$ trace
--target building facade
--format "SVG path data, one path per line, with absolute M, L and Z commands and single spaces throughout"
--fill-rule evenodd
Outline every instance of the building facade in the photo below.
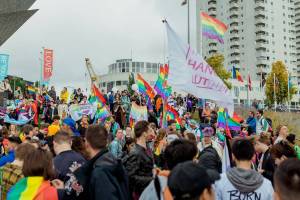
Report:
M 99 88 L 106 93 L 111 91 L 113 87 L 119 89 L 117 90 L 122 90 L 127 89 L 130 74 L 133 73 L 136 79 L 137 72 L 138 73 L 142 74 L 143 78 L 152 86 L 154 86 L 156 82 L 159 72 L 160 63 L 140 62 L 134 61 L 131 59 L 120 59 L 122 60 L 118 60 L 114 63 L 109 65 L 108 68 L 108 73 L 104 75 L 99 75 L 100 83 Z
M 273 61 L 282 60 L 286 65 L 294 83 L 298 83 L 297 67 L 300 66 L 297 62 L 297 50 L 300 52 L 300 0 L 253 0 L 249 1 L 245 0 L 226 0 L 222 1 L 212 0 L 206 1 L 199 1 L 197 5 L 197 12 L 205 11 L 211 16 L 219 19 L 225 23 L 228 27 L 224 40 L 224 44 L 205 38 L 201 38 L 201 34 L 199 34 L 198 43 L 198 50 L 205 56 L 211 56 L 217 53 L 222 53 L 225 57 L 225 66 L 230 67 L 234 66 L 240 69 L 240 71 L 245 79 L 249 72 L 253 79 L 260 80 L 262 76 L 268 74 L 271 70 Z M 201 32 L 201 23 L 197 23 L 198 28 L 198 32 Z M 299 33 L 299 43 L 295 42 Z M 299 18 L 294 18 L 296 13 L 298 13 Z M 298 19 L 297 24 L 294 22 Z M 299 48 L 296 48 L 297 43 Z M 297 27 L 299 30 L 297 33 Z

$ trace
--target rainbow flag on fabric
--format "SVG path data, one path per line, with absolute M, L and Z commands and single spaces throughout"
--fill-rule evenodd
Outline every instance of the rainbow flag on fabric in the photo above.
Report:
M 240 119 L 236 113 L 235 112 L 234 117 L 231 118 L 225 110 L 224 108 L 220 108 L 218 112 L 218 118 L 217 123 L 218 121 L 218 127 L 221 128 L 227 129 L 235 131 L 240 131 L 241 129 L 241 124 L 238 122 L 242 121 L 238 119 Z
M 54 187 L 50 187 L 50 183 L 48 181 L 44 181 L 44 177 L 28 177 L 22 179 L 15 184 L 10 190 L 7 195 L 7 200 L 33 200 L 31 199 L 38 200 L 50 199 L 53 200 L 58 200 L 58 195 L 56 190 Z M 37 195 L 41 193 L 42 191 L 44 195 Z
M 111 116 L 111 114 L 108 110 L 106 106 L 105 106 L 101 108 L 98 108 L 95 115 L 95 119 L 101 119 L 101 121 L 102 121 Z
M 102 94 L 96 86 L 97 85 L 93 84 L 92 89 L 92 94 L 89 100 L 89 102 L 93 104 L 93 103 L 97 103 L 101 105 L 99 106 L 102 107 L 106 105 L 106 101 Z
M 232 73 L 232 77 L 233 79 L 237 79 L 238 81 L 243 83 L 244 82 L 242 76 L 237 68 L 233 66 Z
M 224 23 L 217 19 L 210 16 L 206 13 L 205 12 L 201 12 L 202 31 L 202 35 L 210 39 L 216 40 L 221 43 L 224 44 L 224 35 L 228 28 L 227 27 Z
M 172 120 L 177 120 L 175 121 L 179 124 L 181 124 L 181 119 L 178 113 L 172 106 L 168 105 L 167 105 L 166 109 L 167 111 L 166 115 L 167 119 L 167 121 Z
M 153 89 L 146 80 L 145 81 L 139 72 L 137 75 L 137 85 L 140 93 L 144 94 L 143 95 L 147 96 L 151 99 L 153 99 L 155 97 L 155 93 Z
M 33 86 L 27 86 L 28 93 L 31 95 L 32 95 L 36 94 L 37 90 L 37 88 Z
M 172 88 L 171 87 L 167 85 L 167 81 L 169 72 L 169 68 L 168 64 L 163 65 L 165 66 L 160 66 L 160 72 L 158 76 L 158 79 L 154 87 L 154 88 L 159 95 L 164 99 L 166 99 L 170 96 L 172 92 Z

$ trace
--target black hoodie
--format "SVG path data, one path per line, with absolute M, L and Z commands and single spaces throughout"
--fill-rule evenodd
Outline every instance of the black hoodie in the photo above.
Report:
M 121 200 L 126 200 L 130 199 L 128 184 L 128 180 L 127 175 L 122 164 L 120 160 L 117 159 L 106 149 L 100 152 L 93 158 L 80 168 L 74 172 L 74 176 L 69 184 L 66 184 L 66 188 L 63 193 L 64 193 L 63 197 L 59 199 L 81 199 L 96 200 L 100 199 Z

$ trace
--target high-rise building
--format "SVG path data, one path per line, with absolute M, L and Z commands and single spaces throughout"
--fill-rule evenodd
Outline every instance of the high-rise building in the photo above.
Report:
M 207 12 L 211 16 L 217 18 L 225 23 L 229 27 L 224 37 L 224 44 L 221 44 L 216 41 L 206 38 L 201 38 L 201 23 L 198 23 L 198 50 L 205 56 L 210 56 L 216 53 L 220 53 L 224 55 L 225 59 L 224 65 L 229 68 L 233 66 L 238 67 L 245 80 L 249 72 L 253 80 L 260 80 L 263 75 L 270 72 L 273 62 L 279 60 L 283 61 L 287 67 L 294 83 L 300 83 L 300 0 L 217 0 L 209 0 L 207 1 L 199 1 L 196 8 L 199 16 L 201 11 Z

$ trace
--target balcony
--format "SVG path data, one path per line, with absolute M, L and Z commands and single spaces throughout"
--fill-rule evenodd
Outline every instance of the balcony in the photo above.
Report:
M 258 59 L 256 62 L 257 67 L 258 66 L 263 65 L 267 65 L 271 62 L 267 60 Z
M 235 49 L 230 49 L 231 56 L 239 56 L 240 54 L 240 49 L 238 48 L 233 48 Z
M 269 73 L 270 71 L 268 65 L 259 65 L 255 66 L 257 67 L 257 75 L 260 76 L 261 76 L 261 74 L 265 75 Z
M 268 41 L 264 38 L 260 39 L 256 39 L 256 43 L 268 43 Z
M 216 18 L 217 12 L 217 10 L 211 10 L 207 12 L 209 13 L 208 14 L 213 17 Z
M 214 50 L 209 50 L 208 54 L 209 53 L 211 55 L 213 55 L 217 53 L 217 50 L 212 49 Z
M 255 5 L 260 6 L 264 6 L 265 5 L 264 0 L 255 0 Z
M 265 13 L 261 14 L 256 13 L 258 14 L 255 15 L 255 19 L 257 20 L 260 19 L 264 19 L 262 20 L 266 19 L 266 17 Z
M 209 7 L 211 5 L 216 5 L 217 1 L 216 3 L 216 0 L 209 0 L 208 3 Z
M 231 13 L 229 17 L 231 19 L 238 19 L 238 15 L 239 17 L 238 12 L 233 12 L 235 13 Z
M 240 46 L 239 42 L 232 42 L 230 46 L 230 48 L 238 48 Z

